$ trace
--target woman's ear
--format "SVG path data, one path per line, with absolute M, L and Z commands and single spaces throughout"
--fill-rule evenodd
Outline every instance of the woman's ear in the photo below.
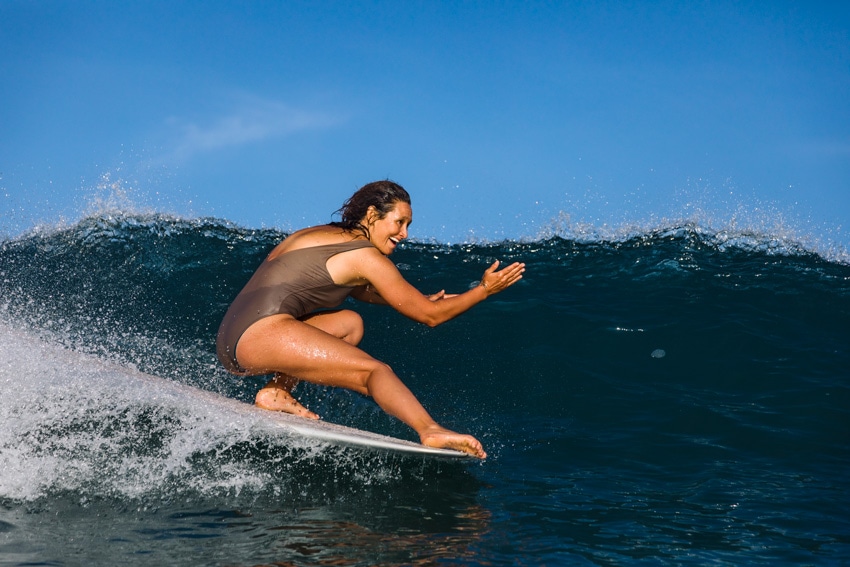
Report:
M 366 225 L 370 226 L 379 219 L 379 213 L 374 205 L 370 205 L 367 210 L 365 217 Z

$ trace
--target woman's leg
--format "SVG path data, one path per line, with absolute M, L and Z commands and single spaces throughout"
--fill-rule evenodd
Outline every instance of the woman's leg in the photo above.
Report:
M 259 408 L 275 411 L 280 411 L 314 419 L 319 419 L 318 415 L 304 407 L 292 394 L 293 389 L 299 382 L 298 378 L 276 371 L 274 378 L 259 390 L 255 398 L 255 403 Z M 305 322 L 348 343 L 356 346 L 363 337 L 364 331 L 362 319 L 356 312 L 348 310 L 339 310 L 335 311 L 325 311 L 309 315 L 300 319 Z
M 346 388 L 372 397 L 381 408 L 413 428 L 419 435 L 422 443 L 430 446 L 456 448 L 484 459 L 486 454 L 478 441 L 471 436 L 458 434 L 441 427 L 435 422 L 410 391 L 393 372 L 389 366 L 373 358 L 352 344 L 324 330 L 344 328 L 343 319 L 349 315 L 330 315 L 301 322 L 287 315 L 267 317 L 253 324 L 240 338 L 236 354 L 240 364 L 252 374 L 278 373 L 319 384 Z

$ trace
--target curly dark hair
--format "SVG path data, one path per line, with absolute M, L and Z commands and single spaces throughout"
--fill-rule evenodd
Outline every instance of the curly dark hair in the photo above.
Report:
M 341 220 L 330 224 L 348 231 L 361 231 L 365 236 L 369 237 L 369 231 L 361 222 L 366 215 L 369 207 L 374 207 L 382 220 L 395 206 L 399 201 L 411 205 L 410 194 L 401 185 L 389 180 L 370 182 L 363 186 L 349 198 L 345 202 L 341 208 L 334 213 L 340 215 Z

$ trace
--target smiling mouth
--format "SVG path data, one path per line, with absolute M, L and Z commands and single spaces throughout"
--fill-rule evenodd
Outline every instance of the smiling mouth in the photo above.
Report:
M 398 245 L 400 241 L 396 238 L 392 237 L 389 239 L 393 244 Z

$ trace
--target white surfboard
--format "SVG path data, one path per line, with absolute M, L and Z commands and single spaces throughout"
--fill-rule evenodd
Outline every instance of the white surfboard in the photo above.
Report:
M 140 377 L 145 381 L 155 383 L 157 389 L 168 391 L 181 397 L 185 396 L 210 407 L 214 411 L 224 413 L 241 421 L 245 419 L 255 422 L 259 422 L 274 429 L 280 429 L 281 433 L 327 443 L 363 449 L 452 460 L 478 460 L 465 452 L 448 449 L 431 448 L 417 443 L 354 428 L 279 412 L 268 411 L 215 393 L 199 389 L 154 376 L 140 373 Z

